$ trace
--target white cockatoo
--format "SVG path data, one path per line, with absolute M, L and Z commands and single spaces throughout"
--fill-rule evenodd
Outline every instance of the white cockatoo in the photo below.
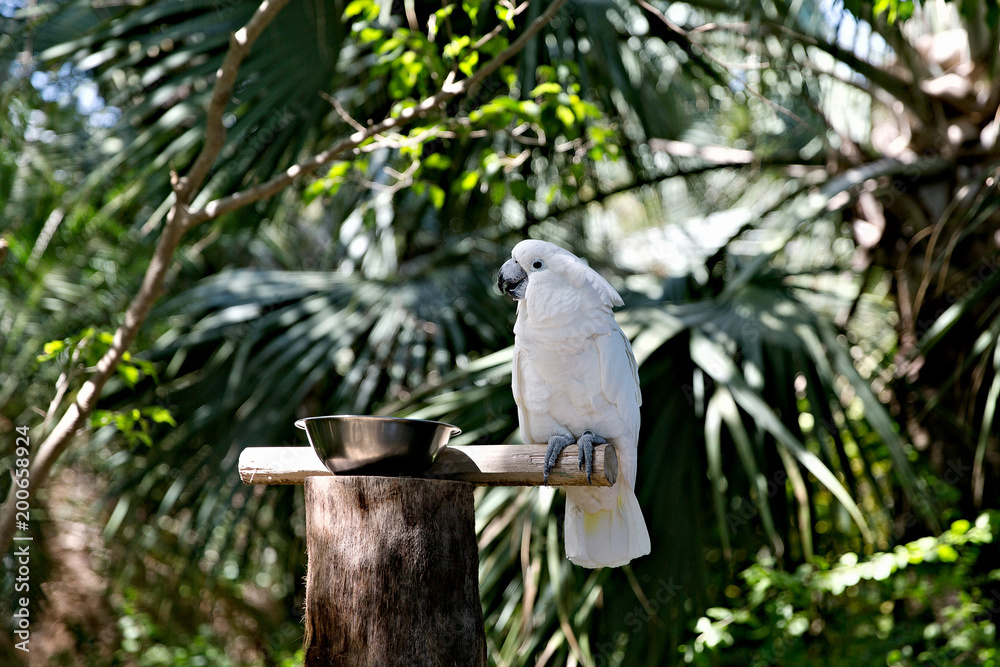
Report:
M 641 398 L 636 363 L 629 342 L 614 318 L 612 307 L 624 304 L 620 296 L 608 282 L 576 255 L 551 243 L 528 239 L 514 246 L 511 257 L 499 270 L 497 280 L 500 290 L 517 300 L 512 385 L 523 441 L 548 443 L 543 473 L 546 479 L 562 448 L 575 442 L 579 445 L 579 465 L 590 478 L 594 444 L 612 443 L 619 462 L 619 476 L 613 487 L 567 487 L 565 542 L 567 557 L 574 563 L 589 568 L 621 566 L 650 552 L 650 538 L 634 491 L 637 468 L 637 447 Z

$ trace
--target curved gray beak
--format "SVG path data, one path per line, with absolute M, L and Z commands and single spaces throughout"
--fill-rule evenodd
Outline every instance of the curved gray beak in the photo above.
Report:
M 501 292 L 510 296 L 517 300 L 523 299 L 527 285 L 527 275 L 517 262 L 513 258 L 506 261 L 500 269 L 497 275 L 497 285 Z

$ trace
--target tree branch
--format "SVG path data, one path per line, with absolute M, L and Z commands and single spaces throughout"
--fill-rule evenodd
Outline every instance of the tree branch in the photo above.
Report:
M 668 179 L 689 177 L 720 169 L 739 169 L 749 167 L 763 168 L 780 167 L 786 168 L 786 175 L 792 175 L 793 170 L 801 174 L 804 170 L 821 169 L 824 163 L 820 157 L 809 160 L 799 159 L 796 151 L 784 151 L 768 155 L 755 155 L 750 151 L 715 145 L 698 146 L 692 143 L 653 138 L 647 142 L 651 150 L 666 152 L 669 156 L 700 160 L 700 164 L 677 166 L 669 172 L 646 177 L 640 177 L 607 190 L 599 191 L 585 200 L 581 199 L 561 209 L 549 211 L 542 219 L 525 211 L 528 226 L 538 224 L 544 219 L 552 217 L 557 219 L 593 204 L 600 204 L 611 197 L 647 186 L 658 184 Z
M 231 35 L 228 50 L 218 71 L 207 111 L 205 141 L 203 147 L 186 176 L 181 178 L 175 190 L 179 202 L 187 206 L 192 200 L 194 195 L 201 187 L 225 142 L 226 130 L 223 120 L 225 110 L 232 98 L 232 93 L 240 66 L 250 51 L 251 47 L 267 25 L 289 0 L 264 0 L 246 25 Z
M 187 204 L 202 183 L 226 140 L 222 116 L 231 94 L 239 66 L 249 51 L 251 44 L 288 0 L 264 0 L 247 24 L 233 35 L 229 49 L 218 72 L 208 110 L 205 143 L 187 177 L 179 178 L 173 173 L 171 180 L 176 197 L 138 291 L 126 310 L 122 323 L 115 332 L 112 343 L 63 415 L 32 457 L 28 491 L 32 496 L 42 486 L 55 462 L 71 443 L 73 437 L 90 416 L 105 385 L 115 372 L 125 353 L 132 344 L 160 293 L 174 254 L 186 230 L 190 228 Z M 14 497 L 16 486 L 12 486 L 0 511 L 0 553 L 6 552 L 13 540 L 16 515 Z
M 339 141 L 329 148 L 287 169 L 281 174 L 259 185 L 207 203 L 202 209 L 190 212 L 190 225 L 194 226 L 241 208 L 257 201 L 270 198 L 291 184 L 297 177 L 313 173 L 320 167 L 334 160 L 341 155 L 356 148 L 371 137 L 391 129 L 407 125 L 422 116 L 441 107 L 444 103 L 461 94 L 465 94 L 497 70 L 514 55 L 523 49 L 530 39 L 559 12 L 567 0 L 554 0 L 524 31 L 517 39 L 482 67 L 472 76 L 453 83 L 446 82 L 439 92 L 416 105 L 403 110 L 398 116 L 387 118 Z

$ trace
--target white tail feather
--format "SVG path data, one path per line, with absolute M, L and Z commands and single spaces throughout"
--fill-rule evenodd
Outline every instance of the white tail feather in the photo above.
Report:
M 593 506 L 593 502 L 588 502 L 590 496 L 573 493 L 584 489 L 567 488 L 567 496 L 565 526 L 565 543 L 567 556 L 574 564 L 590 568 L 621 566 L 636 558 L 650 553 L 650 538 L 635 493 L 627 480 L 621 478 L 614 488 L 618 491 L 617 500 L 611 509 L 588 512 L 583 509 L 585 505 Z

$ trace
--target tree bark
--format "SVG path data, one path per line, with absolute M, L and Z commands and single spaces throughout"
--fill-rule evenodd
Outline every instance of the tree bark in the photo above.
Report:
M 305 667 L 390 667 L 394 665 L 473 666 L 486 664 L 486 644 L 478 581 L 478 552 L 475 534 L 473 484 L 462 482 L 407 478 L 344 476 L 314 476 L 305 481 L 308 563 L 305 629 Z

